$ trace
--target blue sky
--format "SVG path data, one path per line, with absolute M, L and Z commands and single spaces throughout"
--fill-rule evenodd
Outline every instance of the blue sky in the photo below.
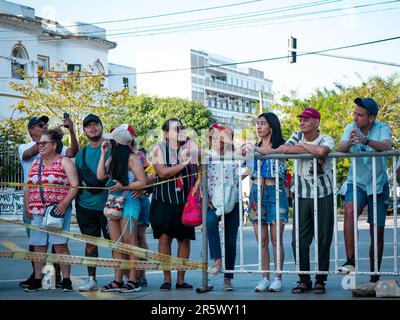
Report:
M 289 1 L 259 1 L 227 8 L 157 18 L 99 25 L 106 28 L 109 34 L 131 31 L 125 29 L 166 24 L 227 16 L 224 29 L 190 32 L 178 32 L 143 36 L 121 35 L 108 38 L 118 43 L 118 47 L 110 52 L 109 62 L 136 67 L 137 53 L 166 48 L 197 48 L 241 61 L 269 58 L 286 55 L 288 48 L 288 38 L 292 35 L 298 38 L 298 50 L 304 52 L 336 47 L 399 36 L 400 32 L 400 1 L 356 9 L 354 6 L 387 2 L 383 0 L 369 1 L 348 0 L 326 1 Z M 357 73 L 364 79 L 374 75 L 386 76 L 400 71 L 399 67 L 323 57 L 313 56 L 299 57 L 297 64 L 290 64 L 285 60 L 256 63 L 250 66 L 264 71 L 266 77 L 274 81 L 273 90 L 278 96 L 287 93 L 291 90 L 297 90 L 300 97 L 309 96 L 316 88 L 331 87 L 335 81 L 355 85 L 360 83 Z M 76 21 L 93 22 L 125 19 L 245 2 L 245 0 L 190 1 L 186 0 L 151 0 L 77 1 L 19 0 L 14 2 L 36 8 L 36 15 L 51 18 L 66 24 L 71 24 Z M 332 52 L 330 53 L 396 63 L 400 63 L 400 39 L 388 42 Z M 260 13 L 264 10 L 311 3 L 320 2 L 316 6 L 269 15 L 252 17 L 253 24 L 245 24 L 239 25 L 232 15 L 251 13 Z M 330 10 L 330 12 L 308 15 L 312 12 Z M 302 16 L 282 17 L 282 15 L 304 14 Z M 259 21 L 262 17 L 276 20 Z

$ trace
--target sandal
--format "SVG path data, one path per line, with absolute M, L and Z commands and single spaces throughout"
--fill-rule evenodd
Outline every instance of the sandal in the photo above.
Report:
M 315 293 L 313 294 L 324 294 L 326 293 L 325 284 L 324 282 L 316 282 L 314 286 L 313 292 Z
M 129 280 L 123 285 L 120 291 L 120 293 L 129 293 L 142 291 L 140 290 L 143 289 L 134 282 Z
M 291 290 L 292 294 L 298 294 L 311 292 L 313 291 L 312 287 L 312 283 L 311 281 L 307 282 L 298 281 L 297 283 L 298 283 L 297 287 L 296 287 Z
M 123 287 L 123 282 L 119 282 L 115 280 L 114 280 L 107 285 L 101 288 L 100 292 L 119 292 L 122 287 Z

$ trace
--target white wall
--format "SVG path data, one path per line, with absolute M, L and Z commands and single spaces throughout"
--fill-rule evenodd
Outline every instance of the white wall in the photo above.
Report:
M 108 77 L 108 89 L 112 92 L 117 91 L 123 89 L 123 79 L 124 77 L 128 78 L 129 82 L 129 94 L 135 95 L 137 91 L 136 73 L 136 69 L 129 67 L 111 63 L 108 63 L 108 74 L 113 75 L 113 74 L 117 75 Z

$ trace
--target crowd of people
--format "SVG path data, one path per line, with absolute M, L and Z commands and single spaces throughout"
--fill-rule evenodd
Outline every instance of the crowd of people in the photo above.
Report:
M 189 192 L 195 181 L 194 175 L 199 172 L 199 160 L 207 156 L 228 159 L 236 155 L 273 154 L 311 154 L 317 158 L 317 165 L 313 166 L 313 160 L 298 159 L 298 188 L 289 185 L 290 192 L 296 192 L 298 219 L 293 225 L 292 249 L 302 271 L 310 271 L 310 246 L 314 238 L 318 238 L 318 265 L 320 271 L 328 271 L 334 224 L 333 180 L 330 159 L 326 157 L 335 147 L 334 138 L 321 133 L 321 114 L 315 109 L 307 106 L 298 117 L 300 130 L 293 133 L 286 142 L 283 136 L 279 118 L 272 112 L 259 114 L 256 125 L 259 142 L 235 147 L 234 132 L 229 126 L 215 123 L 208 130 L 209 149 L 203 149 L 186 137 L 184 124 L 177 118 L 167 119 L 162 126 L 163 139 L 152 148 L 150 158 L 139 148 L 135 131 L 131 124 L 122 124 L 108 133 L 103 133 L 103 122 L 94 114 L 87 115 L 81 124 L 89 144 L 80 150 L 72 119 L 65 119 L 62 125 L 69 129 L 70 148 L 63 147 L 61 129 L 48 129 L 49 118 L 45 116 L 31 118 L 28 124 L 28 131 L 32 141 L 19 147 L 19 156 L 24 172 L 24 182 L 38 186 L 24 188 L 24 222 L 34 225 L 42 225 L 45 212 L 50 205 L 55 205 L 55 215 L 64 217 L 62 230 L 69 231 L 71 220 L 71 208 L 74 199 L 78 225 L 82 234 L 109 239 L 147 249 L 146 228 L 151 225 L 154 238 L 158 240 L 158 253 L 172 255 L 172 240 L 177 239 L 177 257 L 190 258 L 191 240 L 195 240 L 195 228 L 182 224 L 182 215 Z M 208 206 L 206 225 L 212 264 L 208 271 L 210 275 L 217 275 L 225 268 L 223 287 L 226 291 L 234 290 L 232 282 L 235 267 L 237 234 L 240 220 L 239 185 L 245 176 L 250 176 L 251 184 L 248 200 L 247 219 L 253 224 L 255 236 L 261 247 L 262 270 L 270 270 L 270 242 L 276 272 L 273 281 L 267 271 L 255 288 L 256 292 L 277 292 L 283 290 L 282 276 L 285 254 L 283 244 L 284 229 L 289 216 L 287 160 L 264 159 L 260 160 L 248 160 L 240 167 L 237 161 L 208 161 L 207 166 L 207 184 Z M 354 102 L 354 122 L 347 126 L 337 151 L 344 152 L 386 151 L 392 149 L 389 125 L 377 121 L 378 107 L 373 98 L 356 98 Z M 374 232 L 371 156 L 356 159 L 357 215 L 368 205 L 368 222 L 370 226 L 370 270 L 374 273 Z M 129 293 L 139 291 L 148 284 L 144 270 L 128 270 L 116 269 L 113 282 L 98 288 L 95 267 L 87 267 L 88 279 L 78 290 Z M 388 178 L 385 157 L 377 157 L 376 162 L 377 223 L 378 237 L 378 272 L 381 266 L 383 251 L 384 228 L 389 195 Z M 356 263 L 354 254 L 353 183 L 351 165 L 345 200 L 344 238 L 347 260 L 340 270 L 353 271 Z M 68 239 L 27 228 L 30 252 L 47 252 L 50 243 L 53 253 L 69 254 Z M 317 274 L 313 285 L 310 275 L 301 273 L 296 287 L 291 290 L 294 295 L 312 291 L 317 294 L 325 293 L 326 274 Z M 19 285 L 29 292 L 41 290 L 43 263 L 32 262 L 33 271 L 30 277 Z M 123 200 L 123 211 L 120 220 L 106 218 L 103 212 L 110 194 Z M 69 265 L 55 265 L 57 286 L 63 291 L 73 291 Z M 185 281 L 185 271 L 177 271 L 176 289 L 190 290 L 194 287 Z M 164 275 L 160 290 L 172 290 L 172 276 L 170 271 L 163 271 Z M 98 247 L 86 242 L 84 253 L 86 257 L 98 257 Z M 113 258 L 135 261 L 136 257 L 113 251 Z M 218 226 L 224 217 L 224 249 L 222 247 Z M 318 220 L 314 221 L 314 197 L 317 197 Z M 374 274 L 370 280 L 375 283 L 380 278 Z M 280 190 L 277 209 L 276 190 Z M 318 234 L 313 234 L 317 223 Z M 78 188 L 78 186 L 103 188 Z M 39 187 L 43 184 L 55 187 Z M 222 261 L 222 249 L 226 252 Z M 396 173 L 400 174 L 400 164 Z

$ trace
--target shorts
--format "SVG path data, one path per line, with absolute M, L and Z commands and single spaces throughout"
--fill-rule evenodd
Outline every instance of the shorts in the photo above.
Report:
M 272 224 L 276 221 L 276 204 L 275 189 L 275 185 L 264 185 L 263 188 L 261 203 L 261 223 Z M 258 219 L 258 191 L 257 184 L 253 183 L 250 191 L 249 200 L 249 211 L 248 215 L 249 219 L 252 223 L 257 223 Z M 279 204 L 280 220 L 283 220 L 286 224 L 288 221 L 288 213 L 289 209 L 286 189 L 283 184 L 279 186 Z
M 68 243 L 68 239 L 64 237 L 44 232 L 31 229 L 30 234 L 29 245 L 41 246 L 45 246 L 50 244 L 48 243 L 54 244 L 52 245 L 66 244 Z M 71 213 L 71 206 L 65 211 L 64 224 L 62 230 L 65 231 L 70 231 Z M 31 220 L 31 225 L 36 226 L 42 226 L 42 224 L 44 217 L 43 215 L 39 215 L 33 214 L 33 220 Z
M 82 234 L 97 237 L 101 237 L 102 232 L 105 239 L 110 239 L 110 237 L 107 228 L 107 219 L 104 215 L 103 211 L 96 210 L 92 210 L 82 207 L 78 203 L 76 206 L 76 214 L 77 220 L 80 230 Z
M 184 240 L 195 240 L 195 228 L 186 226 L 182 224 L 182 213 L 184 208 L 184 204 L 173 204 L 156 200 L 155 199 L 151 201 L 150 216 L 151 225 L 153 232 L 154 239 L 158 239 L 164 234 L 168 235 L 171 239 L 175 238 L 181 242 Z
M 148 197 L 146 196 L 142 196 L 139 198 L 140 202 L 140 211 L 137 225 L 144 225 L 149 226 L 150 224 L 150 201 Z
M 387 210 L 389 202 L 389 185 L 387 181 L 383 186 L 382 193 L 377 194 L 377 226 L 384 227 L 386 218 Z M 373 195 L 367 195 L 367 192 L 357 186 L 357 205 L 359 209 L 359 215 L 367 204 L 368 206 L 368 216 L 367 223 L 374 225 L 373 212 Z M 348 183 L 347 187 L 347 191 L 345 195 L 345 203 L 353 201 L 353 183 Z
M 129 191 L 128 191 L 125 197 L 123 209 L 122 218 L 130 218 L 134 220 L 138 220 L 140 211 L 140 201 L 139 199 L 135 199 L 131 196 L 131 192 Z M 116 192 L 111 194 L 118 196 L 122 196 L 123 195 L 123 191 L 119 191 L 121 192 Z

